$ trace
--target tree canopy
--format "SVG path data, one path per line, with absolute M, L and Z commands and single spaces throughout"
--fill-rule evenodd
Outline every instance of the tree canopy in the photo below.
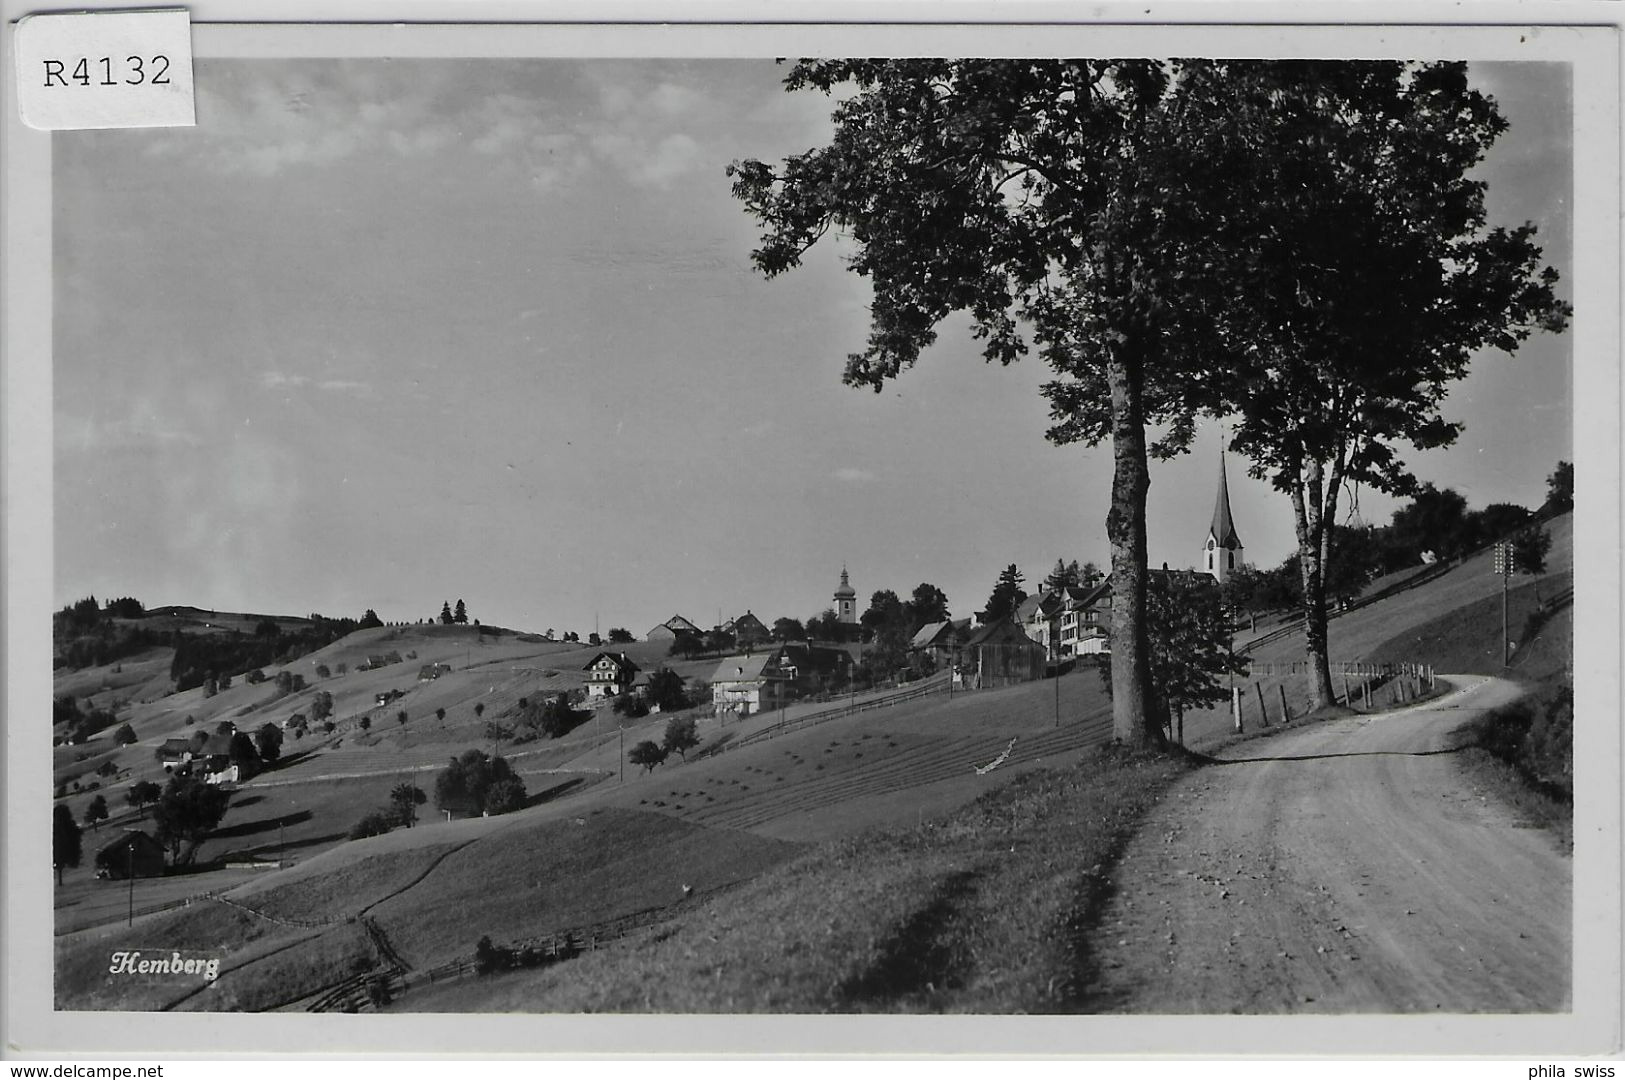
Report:
M 1493 101 L 1469 85 L 1465 63 L 1251 61 L 1186 63 L 1183 82 L 1209 152 L 1202 159 L 1216 213 L 1211 252 L 1221 287 L 1213 316 L 1228 375 L 1215 385 L 1218 410 L 1234 412 L 1232 447 L 1249 457 L 1253 475 L 1268 479 L 1293 500 L 1306 608 L 1310 687 L 1318 706 L 1333 700 L 1326 648 L 1325 576 L 1340 493 L 1347 483 L 1401 495 L 1416 488 L 1401 448 L 1428 449 L 1452 444 L 1462 428 L 1440 412 L 1449 384 L 1462 377 L 1475 353 L 1488 349 L 1511 353 L 1534 332 L 1563 330 L 1570 310 L 1555 294 L 1556 270 L 1542 264 L 1533 226 L 1486 228 L 1485 185 L 1471 172 L 1506 126 Z
M 846 265 L 873 284 L 868 345 L 846 359 L 845 382 L 877 390 L 919 360 L 950 313 L 965 312 L 988 360 L 1008 365 L 1030 351 L 1029 338 L 1061 378 L 1046 388 L 1057 421 L 1048 434 L 1056 442 L 1113 443 L 1113 497 L 1106 524 L 1113 553 L 1114 733 L 1141 743 L 1161 738 L 1145 708 L 1150 692 L 1145 625 L 1147 452 L 1170 455 L 1189 444 L 1195 421 L 1184 379 L 1213 372 L 1208 302 L 1185 302 L 1203 278 L 1189 254 L 1209 227 L 1191 163 L 1195 148 L 1176 142 L 1181 96 L 1167 64 L 1149 60 L 906 59 L 802 61 L 785 78 L 787 90 L 842 91 L 832 113 L 835 129 L 830 142 L 772 166 L 753 160 L 733 164 L 734 193 L 764 227 L 753 261 L 769 277 L 788 271 L 827 233 L 840 231 L 857 246 Z M 1147 448 L 1146 424 L 1162 423 L 1160 438 Z

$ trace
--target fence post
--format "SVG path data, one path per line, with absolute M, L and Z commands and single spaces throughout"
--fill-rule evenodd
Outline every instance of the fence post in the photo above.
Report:
M 1281 707 L 1281 721 L 1283 725 L 1289 723 L 1291 719 L 1290 711 L 1288 706 L 1283 683 L 1277 685 Z
M 1349 688 L 1348 673 L 1346 665 L 1342 669 L 1343 696 L 1345 707 L 1352 704 L 1350 697 Z
M 1265 701 L 1261 687 L 1261 683 L 1255 682 L 1254 686 L 1260 708 L 1260 720 L 1261 726 L 1267 728 L 1269 725 Z
M 1240 688 L 1236 686 L 1231 686 L 1231 705 L 1234 731 L 1241 734 L 1244 730 L 1240 698 Z

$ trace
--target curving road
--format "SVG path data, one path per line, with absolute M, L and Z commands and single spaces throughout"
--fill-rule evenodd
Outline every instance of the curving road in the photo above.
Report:
M 1455 690 L 1435 701 L 1377 716 L 1345 718 L 1230 746 L 1166 799 L 1127 850 L 1102 922 L 1090 1008 L 1126 1012 L 1499 1012 L 1566 1011 L 1571 1001 L 1571 864 L 1569 855 L 1543 830 L 1520 827 L 1506 807 L 1477 793 L 1455 765 L 1450 733 L 1475 713 L 1518 696 L 1513 684 L 1478 676 L 1451 676 Z

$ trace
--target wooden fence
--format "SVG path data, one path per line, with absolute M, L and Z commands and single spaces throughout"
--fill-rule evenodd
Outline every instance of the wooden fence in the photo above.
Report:
M 1334 701 L 1352 708 L 1377 709 L 1407 704 L 1432 691 L 1437 685 L 1432 665 L 1408 662 L 1376 663 L 1356 661 L 1329 662 L 1332 679 Z M 1235 702 L 1237 731 L 1245 728 L 1245 717 L 1254 700 L 1258 711 L 1257 719 L 1260 726 L 1267 727 L 1271 724 L 1270 709 L 1276 708 L 1276 723 L 1286 723 L 1294 718 L 1283 682 L 1276 681 L 1273 694 L 1266 693 L 1262 679 L 1278 679 L 1295 675 L 1308 675 L 1310 668 L 1306 661 L 1252 662 L 1246 677 L 1254 680 L 1250 689 L 1242 686 Z

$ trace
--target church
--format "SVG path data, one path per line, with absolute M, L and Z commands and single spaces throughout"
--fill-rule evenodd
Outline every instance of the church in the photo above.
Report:
M 1213 516 L 1199 568 L 1210 575 L 1221 584 L 1235 571 L 1245 567 L 1244 549 L 1233 522 L 1229 498 L 1223 451 L 1221 447 L 1218 491 Z

